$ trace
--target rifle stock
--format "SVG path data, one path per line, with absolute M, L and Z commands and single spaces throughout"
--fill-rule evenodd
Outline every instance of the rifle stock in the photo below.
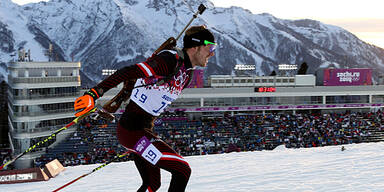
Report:
M 152 54 L 154 55 L 158 54 L 160 51 L 168 49 L 171 49 L 176 46 L 176 39 L 173 37 L 168 38 L 157 50 L 154 50 L 156 51 Z

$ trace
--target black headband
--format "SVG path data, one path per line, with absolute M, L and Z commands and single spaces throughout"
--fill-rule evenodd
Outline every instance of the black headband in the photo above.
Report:
M 204 40 L 210 41 L 210 42 L 214 43 L 215 41 L 213 34 L 207 29 L 206 29 L 199 31 L 190 35 L 185 35 L 183 39 L 184 44 L 184 48 L 189 48 L 204 45 Z

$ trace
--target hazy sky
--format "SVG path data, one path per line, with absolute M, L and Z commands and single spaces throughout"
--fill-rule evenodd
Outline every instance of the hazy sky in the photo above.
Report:
M 320 21 L 326 24 L 330 24 L 339 26 L 349 31 L 357 36 L 364 41 L 384 48 L 384 12 L 382 0 L 323 0 L 319 1 L 297 0 L 211 0 L 215 5 L 217 7 L 223 7 L 238 6 L 250 10 L 252 13 L 257 14 L 266 12 L 271 14 L 278 18 L 285 19 L 311 19 Z
M 330 24 L 339 26 L 351 32 L 364 41 L 378 46 L 384 48 L 384 12 L 382 0 L 325 0 L 319 1 L 297 0 L 210 0 L 218 7 L 223 7 L 238 6 L 248 9 L 253 13 L 257 14 L 266 12 L 271 14 L 278 18 L 285 19 L 312 19 L 320 21 L 326 24 Z M 32 2 L 39 2 L 43 0 L 12 0 L 12 1 L 21 5 Z

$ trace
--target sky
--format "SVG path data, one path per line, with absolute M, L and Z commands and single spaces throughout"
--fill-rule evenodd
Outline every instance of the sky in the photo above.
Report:
M 280 19 L 311 19 L 320 21 L 326 24 L 332 24 L 343 28 L 354 34 L 362 40 L 368 43 L 384 48 L 384 13 L 382 0 L 325 0 L 319 1 L 297 0 L 232 0 L 210 0 L 217 7 L 223 7 L 238 6 L 250 10 L 253 14 L 265 13 L 269 13 Z M 14 2 L 21 5 L 32 2 L 39 2 L 43 0 L 11 0 Z
M 211 0 L 216 7 L 223 7 L 238 6 L 250 10 L 253 14 L 269 13 L 280 19 L 312 19 L 327 24 L 335 25 L 343 28 L 354 34 L 362 40 L 368 43 L 374 44 L 380 47 L 384 48 L 384 13 L 382 0 L 325 0 L 319 1 L 297 0 L 233 0 Z
M 383 191 L 384 185 L 384 142 L 368 143 L 344 145 L 347 150 L 341 151 L 341 146 L 334 146 L 293 149 L 287 149 L 282 145 L 271 151 L 237 152 L 222 154 L 184 157 L 191 167 L 192 173 L 186 191 L 191 192 L 250 192 L 313 192 L 342 192 Z M 60 192 L 84 191 L 101 192 L 109 191 L 118 192 L 135 192 L 141 184 L 141 178 L 132 161 L 117 163 L 112 163 L 102 168 L 64 188 Z M 18 184 L 4 184 L 0 187 L 2 191 L 23 192 L 29 192 L 52 191 L 101 165 L 99 164 L 68 167 L 54 178 L 47 181 Z M 158 192 L 166 192 L 170 181 L 170 174 L 162 170 L 161 175 L 162 184 Z

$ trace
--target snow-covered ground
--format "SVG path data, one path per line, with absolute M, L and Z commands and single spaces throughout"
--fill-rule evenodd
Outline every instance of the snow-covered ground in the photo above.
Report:
M 192 174 L 186 191 L 193 192 L 222 192 L 277 191 L 291 192 L 304 191 L 349 191 L 384 191 L 384 142 L 379 143 L 369 143 L 345 145 L 346 150 L 341 152 L 341 146 L 335 146 L 301 149 L 287 149 L 281 146 L 272 151 L 261 151 L 185 157 L 192 168 Z M 141 179 L 132 161 L 122 163 L 113 163 L 70 185 L 61 191 L 89 191 L 95 192 L 116 191 L 135 192 L 141 184 Z M 1 191 L 23 192 L 28 191 L 51 191 L 87 172 L 100 165 L 81 166 L 69 167 L 57 177 L 45 182 L 39 182 L 19 184 L 4 184 L 0 186 Z M 159 191 L 167 191 L 170 179 L 170 173 L 162 171 L 162 185 Z

